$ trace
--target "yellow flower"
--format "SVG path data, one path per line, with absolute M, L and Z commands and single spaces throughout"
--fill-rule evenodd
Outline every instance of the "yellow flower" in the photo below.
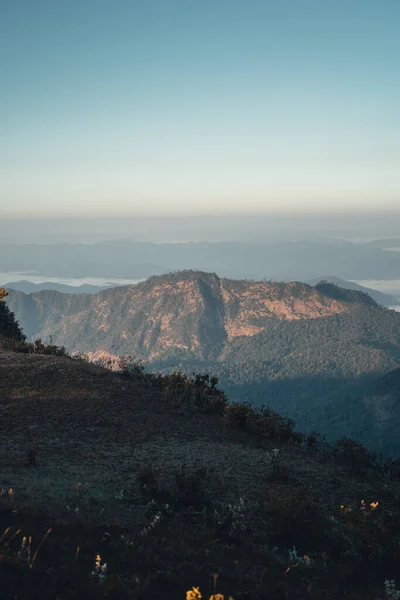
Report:
M 224 595 L 222 594 L 212 594 L 214 595 L 210 596 L 209 600 L 224 600 Z
M 192 590 L 190 590 L 186 592 L 186 600 L 199 600 L 202 598 L 202 594 L 200 592 L 198 587 L 193 587 Z

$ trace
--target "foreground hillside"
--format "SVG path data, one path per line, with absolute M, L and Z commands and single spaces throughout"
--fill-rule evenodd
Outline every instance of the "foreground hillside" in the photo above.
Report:
M 345 443 L 333 449 L 313 439 L 302 442 L 300 436 L 278 437 L 278 430 L 254 437 L 249 427 L 251 422 L 227 417 L 232 408 L 207 415 L 199 404 L 189 406 L 182 401 L 182 388 L 168 385 L 134 370 L 129 378 L 81 361 L 34 354 L 0 353 L 0 533 L 0 559 L 1 597 L 5 599 L 129 598 L 180 600 L 194 586 L 200 588 L 204 599 L 217 592 L 236 599 L 259 598 L 299 600 L 316 598 L 385 599 L 384 580 L 394 578 L 398 568 L 400 534 L 398 509 L 400 497 L 399 475 L 394 464 L 381 468 L 359 447 Z
M 400 314 L 380 307 L 368 295 L 352 290 L 345 290 L 327 283 L 312 287 L 303 283 L 252 282 L 221 279 L 216 274 L 188 271 L 151 278 L 137 285 L 110 289 L 94 295 L 72 295 L 46 291 L 29 295 L 11 291 L 7 300 L 27 335 L 53 341 L 70 351 L 88 353 L 92 359 L 128 354 L 149 362 L 147 367 L 166 370 L 180 368 L 187 372 L 202 370 L 216 374 L 232 399 L 248 398 L 255 405 L 266 404 L 296 419 L 304 430 L 316 428 L 331 437 L 335 430 L 323 408 L 334 398 L 341 399 L 364 393 L 362 387 L 400 364 Z M 377 439 L 367 426 L 358 430 L 357 438 L 365 444 Z M 387 440 L 386 448 L 390 449 L 396 443 L 392 431 L 384 427 L 381 433 Z M 373 419 L 373 405 L 364 408 Z

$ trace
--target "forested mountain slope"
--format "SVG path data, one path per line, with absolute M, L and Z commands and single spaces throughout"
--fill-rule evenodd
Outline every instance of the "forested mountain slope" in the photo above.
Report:
M 27 336 L 51 337 L 70 350 L 92 351 L 101 350 L 117 353 L 129 352 L 147 360 L 166 359 L 176 355 L 203 360 L 217 360 L 235 340 L 253 338 L 274 324 L 279 326 L 296 321 L 314 321 L 325 317 L 333 318 L 378 308 L 368 296 L 327 285 L 314 288 L 302 283 L 285 283 L 243 281 L 220 279 L 217 275 L 193 271 L 186 271 L 148 279 L 140 284 L 106 290 L 94 295 L 62 294 L 49 290 L 27 295 L 10 290 L 8 304 L 18 317 Z M 385 319 L 393 316 L 385 313 Z
M 400 301 L 394 296 L 358 284 L 352 281 L 347 281 L 335 276 L 324 276 L 307 281 L 311 285 L 316 285 L 322 281 L 326 281 L 344 289 L 351 289 L 365 293 L 372 297 L 378 304 L 389 307 L 400 306 Z
M 400 368 L 398 367 L 379 377 L 365 385 L 342 393 L 336 393 L 323 408 L 317 406 L 312 416 L 314 426 L 324 425 L 330 439 L 346 436 L 363 441 L 368 446 L 389 455 L 400 457 Z

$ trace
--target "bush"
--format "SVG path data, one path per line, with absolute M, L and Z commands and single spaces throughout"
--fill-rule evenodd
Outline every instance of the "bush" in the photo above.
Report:
M 344 437 L 337 442 L 333 450 L 333 455 L 338 462 L 344 465 L 349 466 L 351 471 L 354 473 L 365 473 L 370 468 L 374 467 L 376 462 L 374 456 L 362 445 L 349 438 Z
M 301 486 L 288 483 L 277 482 L 269 485 L 266 496 L 267 502 L 267 511 L 270 517 L 270 521 L 269 526 L 271 535 L 279 537 L 283 535 L 291 534 L 290 540 L 295 535 L 311 535 L 312 523 L 316 518 L 316 507 L 312 499 L 307 491 L 301 488 Z
M 157 504 L 158 507 L 167 506 L 172 514 L 176 515 L 180 514 L 191 520 L 207 521 L 211 516 L 214 523 L 217 513 L 220 514 L 222 510 L 220 499 L 226 495 L 228 482 L 223 480 L 214 467 L 204 464 L 195 462 L 189 465 L 183 463 L 174 467 L 166 472 L 162 467 L 151 464 L 141 467 L 136 476 L 136 480 L 139 485 L 142 498 Z
M 25 340 L 26 339 L 20 328 L 18 323 L 15 318 L 14 314 L 9 308 L 4 301 L 8 294 L 4 288 L 0 288 L 0 335 L 5 337 L 9 343 L 8 345 Z
M 211 377 L 207 374 L 199 374 L 193 373 L 191 378 L 179 371 L 158 378 L 159 383 L 163 389 L 166 396 L 174 402 L 178 407 L 185 408 L 191 408 L 199 412 L 223 414 L 227 403 L 227 398 L 224 392 L 217 387 L 219 382 L 218 377 Z
M 268 407 L 255 408 L 247 401 L 240 403 L 234 403 L 225 407 L 224 414 L 224 421 L 231 426 L 237 427 L 273 440 L 278 440 L 284 442 L 291 440 L 297 440 L 297 435 L 294 431 L 294 421 L 288 418 L 283 417 Z
M 59 346 L 52 344 L 47 345 L 43 343 L 41 339 L 37 339 L 33 343 L 23 340 L 15 342 L 13 346 L 13 351 L 28 354 L 40 354 L 56 356 L 63 356 L 61 357 L 69 356 L 64 346 Z
M 131 379 L 144 379 L 146 374 L 145 373 L 145 366 L 143 361 L 135 359 L 135 358 L 129 355 L 124 355 L 118 359 L 117 364 L 118 371 L 125 377 Z M 108 368 L 113 368 L 113 361 L 111 358 L 108 364 L 107 363 Z
M 351 507 L 341 506 L 342 544 L 341 553 L 358 560 L 375 562 L 378 567 L 378 559 L 389 567 L 389 561 L 397 561 L 399 556 L 398 537 L 398 522 L 393 522 L 393 513 L 385 510 L 378 501 L 368 502 L 361 500 L 359 506 Z
M 214 468 L 204 465 L 193 465 L 191 471 L 183 464 L 174 471 L 175 489 L 175 500 L 178 506 L 186 507 L 190 506 L 200 508 L 211 504 L 213 497 L 224 492 L 222 483 L 217 476 Z

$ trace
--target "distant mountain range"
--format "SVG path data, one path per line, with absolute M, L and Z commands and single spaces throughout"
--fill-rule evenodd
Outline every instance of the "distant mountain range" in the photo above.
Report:
M 364 386 L 400 364 L 400 314 L 381 307 L 369 296 L 355 290 L 346 290 L 329 283 L 318 284 L 314 287 L 301 283 L 283 283 L 240 281 L 220 278 L 214 274 L 190 271 L 152 277 L 137 285 L 108 289 L 95 294 L 61 294 L 51 290 L 28 295 L 11 290 L 7 302 L 29 337 L 53 338 L 54 343 L 66 346 L 69 351 L 89 352 L 93 358 L 126 354 L 148 361 L 148 367 L 166 370 L 178 367 L 186 371 L 201 370 L 217 374 L 232 399 L 248 398 L 255 404 L 266 403 L 298 419 L 301 427 L 312 426 L 315 412 L 328 404 L 337 393 L 341 399 L 362 392 Z M 329 433 L 329 424 L 321 411 L 318 429 Z
M 7 289 L 11 289 L 23 292 L 27 294 L 34 293 L 46 290 L 51 290 L 63 293 L 78 294 L 85 293 L 89 294 L 96 293 L 104 289 L 117 286 L 119 284 L 112 284 L 105 286 L 99 286 L 88 284 L 84 284 L 77 286 L 68 285 L 50 281 L 40 283 L 36 283 L 25 280 L 19 280 L 21 281 L 10 282 L 4 285 Z
M 113 279 L 142 279 L 152 275 L 165 274 L 172 271 L 193 268 L 208 272 L 216 272 L 220 277 L 266 279 L 282 281 L 298 280 L 305 281 L 318 277 L 324 273 L 333 273 L 340 278 L 348 280 L 387 279 L 400 280 L 400 252 L 387 251 L 372 244 L 359 244 L 338 240 L 314 241 L 290 241 L 278 242 L 266 239 L 261 243 L 238 242 L 160 243 L 121 241 L 114 241 L 85 244 L 12 245 L 0 244 L 0 272 L 20 272 L 35 271 L 45 277 L 103 277 Z
M 120 283 L 110 282 L 106 285 L 102 286 L 89 284 L 84 284 L 77 286 L 70 285 L 49 281 L 38 283 L 25 280 L 10 282 L 5 285 L 5 288 L 23 292 L 27 294 L 34 293 L 46 290 L 51 290 L 63 293 L 77 294 L 84 293 L 92 294 L 107 289 L 114 287 L 120 287 Z M 326 281 L 334 284 L 342 288 L 356 290 L 367 294 L 373 298 L 377 303 L 383 306 L 392 307 L 400 306 L 400 301 L 393 296 L 358 284 L 353 282 L 350 282 L 335 276 L 324 276 L 307 281 L 308 284 L 314 286 L 322 281 Z
M 386 239 L 382 239 L 374 240 L 365 243 L 366 246 L 385 249 L 383 248 L 399 248 L 400 250 L 400 238 L 390 238 Z
M 335 276 L 327 276 L 323 277 L 317 278 L 308 281 L 307 284 L 314 286 L 321 282 L 321 280 L 334 284 L 345 289 L 356 290 L 368 294 L 372 298 L 380 305 L 389 307 L 400 306 L 400 301 L 393 296 L 367 287 L 362 286 L 356 283 L 345 280 Z

